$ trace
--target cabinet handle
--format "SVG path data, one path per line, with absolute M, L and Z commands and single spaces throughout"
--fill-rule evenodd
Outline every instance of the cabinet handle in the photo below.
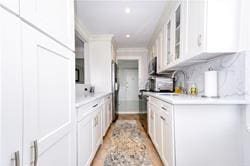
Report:
M 16 151 L 14 154 L 14 158 L 10 159 L 12 160 L 16 160 L 13 162 L 15 162 L 15 166 L 20 166 L 20 156 L 19 151 Z
M 93 107 L 93 108 L 98 106 L 98 104 L 95 104 Z
M 165 121 L 165 118 L 161 116 L 160 116 L 163 121 Z
M 164 110 L 166 111 L 168 110 L 164 107 L 160 107 Z
M 38 162 L 38 143 L 36 139 L 33 143 L 34 153 L 34 166 L 37 166 Z
M 197 44 L 199 48 L 202 44 L 202 36 L 203 35 L 199 34 L 197 40 Z

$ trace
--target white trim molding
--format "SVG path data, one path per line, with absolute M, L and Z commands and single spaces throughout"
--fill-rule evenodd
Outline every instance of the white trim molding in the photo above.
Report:
M 88 42 L 90 38 L 91 33 L 90 35 L 90 33 L 81 21 L 76 15 L 75 17 L 75 28 L 76 32 L 80 34 L 80 35 L 83 39 L 84 40 L 86 41 L 84 42 Z
M 90 39 L 89 37 L 90 41 L 112 41 L 112 40 L 114 36 L 113 34 L 94 34 L 90 35 Z

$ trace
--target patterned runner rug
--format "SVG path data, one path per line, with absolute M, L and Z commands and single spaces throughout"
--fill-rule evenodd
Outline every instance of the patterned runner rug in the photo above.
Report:
M 111 143 L 110 150 L 109 148 L 108 153 L 105 159 L 104 166 L 150 166 L 153 164 L 152 163 L 148 156 L 147 149 L 146 145 L 144 144 L 144 140 L 146 136 L 144 132 L 139 129 L 135 120 L 118 120 L 115 124 L 114 128 L 112 132 Z

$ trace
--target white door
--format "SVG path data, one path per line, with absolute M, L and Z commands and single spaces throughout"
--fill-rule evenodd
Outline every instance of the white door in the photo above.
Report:
M 36 157 L 38 160 L 38 165 L 43 166 L 72 166 L 76 165 L 75 132 L 75 117 L 74 84 L 75 84 L 74 80 L 74 54 L 70 51 L 26 24 L 22 23 L 22 32 L 23 38 L 22 43 L 23 55 L 24 105 L 24 165 L 29 166 L 31 162 L 35 162 Z M 37 140 L 37 147 L 35 144 Z
M 20 42 L 21 40 L 21 31 L 20 20 L 16 17 L 0 7 L 0 22 L 2 23 L 0 27 L 0 166 L 14 166 L 15 161 L 10 159 L 13 157 L 15 152 L 19 152 L 20 160 L 22 159 L 22 114 L 23 110 L 22 97 L 22 75 L 21 46 Z
M 0 5 L 2 5 L 7 8 L 13 12 L 16 12 L 14 13 L 19 14 L 19 0 L 0 0 Z
M 138 100 L 138 70 L 130 69 L 126 70 L 125 69 L 126 83 L 126 100 Z
M 74 50 L 74 15 L 74 1 L 72 0 L 20 0 L 20 16 L 29 22 L 33 25 L 40 29 L 65 45 Z
M 93 134 L 92 136 L 93 131 L 92 122 L 93 117 L 94 116 L 90 115 L 83 120 L 78 123 L 78 148 L 77 146 L 78 152 L 78 166 L 81 166 L 90 165 L 92 156 L 92 150 L 93 152 L 92 145 L 92 140 Z

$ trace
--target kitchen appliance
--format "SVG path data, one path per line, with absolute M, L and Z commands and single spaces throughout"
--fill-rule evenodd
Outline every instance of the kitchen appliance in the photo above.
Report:
M 154 77 L 150 77 L 149 80 L 150 91 L 155 92 L 174 92 L 175 84 L 175 82 L 173 78 L 162 77 L 156 76 Z
M 148 69 L 148 74 L 151 75 L 156 75 L 157 73 L 157 57 L 155 57 L 149 62 Z
M 118 94 L 119 88 L 118 79 L 117 74 L 118 76 L 118 68 L 116 62 L 112 61 L 112 67 L 111 65 L 112 69 L 112 121 L 115 121 L 117 119 L 118 103 Z
M 140 90 L 139 99 L 139 119 L 141 123 L 143 128 L 144 128 L 144 129 L 147 134 L 148 129 L 147 116 L 147 108 L 148 96 L 142 93 L 145 91 L 148 91 L 146 90 Z

